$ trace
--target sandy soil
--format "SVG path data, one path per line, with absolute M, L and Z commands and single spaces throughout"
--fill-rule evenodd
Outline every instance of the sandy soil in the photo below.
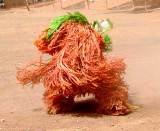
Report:
M 58 2 L 54 9 L 51 5 L 42 6 L 42 7 L 31 8 L 32 12 L 27 12 L 26 8 L 9 9 L 11 10 L 0 11 L 0 130 L 5 131 L 80 131 L 84 130 L 89 131 L 150 131 L 160 131 L 160 102 L 159 104 L 160 96 L 160 84 L 159 80 L 160 76 L 160 58 L 159 60 L 160 54 L 159 52 L 160 48 L 160 12 L 157 11 L 145 13 L 143 10 L 139 11 L 124 11 L 120 13 L 110 13 L 103 8 L 97 11 L 95 6 L 92 5 L 92 10 L 83 9 L 79 10 L 83 13 L 91 20 L 109 18 L 113 21 L 114 27 L 110 34 L 113 40 L 113 52 L 109 55 L 116 55 L 114 56 L 124 57 L 127 67 L 125 78 L 129 86 L 129 95 L 131 100 L 135 105 L 139 105 L 141 108 L 126 116 L 108 116 L 95 113 L 94 107 L 92 101 L 84 101 L 78 105 L 74 112 L 67 114 L 49 115 L 45 112 L 43 103 L 41 100 L 43 92 L 43 86 L 39 85 L 32 89 L 29 87 L 22 89 L 22 86 L 18 84 L 15 77 L 16 71 L 16 66 L 22 66 L 29 61 L 36 59 L 39 53 L 33 43 L 34 39 L 38 36 L 43 29 L 48 26 L 49 20 L 56 16 L 66 13 L 68 10 L 59 11 L 59 5 Z

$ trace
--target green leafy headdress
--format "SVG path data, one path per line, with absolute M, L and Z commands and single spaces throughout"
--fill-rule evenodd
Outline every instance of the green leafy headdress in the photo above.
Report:
M 86 17 L 80 13 L 78 12 L 74 12 L 73 14 L 71 13 L 66 14 L 68 15 L 61 16 L 56 18 L 51 21 L 51 24 L 49 28 L 49 31 L 46 38 L 48 42 L 50 40 L 53 34 L 56 30 L 58 30 L 59 27 L 65 22 L 70 21 L 74 22 L 85 23 L 89 24 L 89 23 Z

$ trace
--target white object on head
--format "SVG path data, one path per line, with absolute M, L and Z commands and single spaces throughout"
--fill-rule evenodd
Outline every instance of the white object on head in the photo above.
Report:
M 101 24 L 101 25 L 103 29 L 109 27 L 110 27 L 110 25 L 108 21 L 106 20 L 104 20 Z

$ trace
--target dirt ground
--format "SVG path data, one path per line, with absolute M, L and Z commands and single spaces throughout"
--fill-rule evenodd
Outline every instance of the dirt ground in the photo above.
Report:
M 95 113 L 93 102 L 89 100 L 81 102 L 73 112 L 66 114 L 50 115 L 46 114 L 42 100 L 41 100 L 43 92 L 43 85 L 38 85 L 32 89 L 29 87 L 22 88 L 18 83 L 15 77 L 16 73 L 16 66 L 24 66 L 29 61 L 35 60 L 40 55 L 33 43 L 34 39 L 38 36 L 43 29 L 48 26 L 49 21 L 54 17 L 61 15 L 73 10 L 59 10 L 59 4 L 56 4 L 54 9 L 52 5 L 45 5 L 37 7 L 32 6 L 30 13 L 24 8 L 18 8 L 7 10 L 0 10 L 0 131 L 84 131 L 82 130 L 91 131 L 160 131 L 160 85 L 159 79 L 160 77 L 160 52 L 159 54 L 160 46 L 160 11 L 146 12 L 142 10 L 140 11 L 125 11 L 118 13 L 106 10 L 99 5 L 96 6 L 92 5 L 92 9 L 89 10 L 85 8 L 79 11 L 83 13 L 91 20 L 109 18 L 114 22 L 114 28 L 109 33 L 113 41 L 113 52 L 108 55 L 113 55 L 123 57 L 127 65 L 125 79 L 129 86 L 129 96 L 134 105 L 138 105 L 140 108 L 134 111 L 130 114 L 126 116 L 108 116 Z

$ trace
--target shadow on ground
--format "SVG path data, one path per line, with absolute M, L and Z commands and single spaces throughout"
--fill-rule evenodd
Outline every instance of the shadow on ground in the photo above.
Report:
M 104 116 L 102 114 L 98 114 L 96 111 L 97 105 L 97 103 L 95 99 L 91 98 L 92 99 L 81 100 L 83 101 L 77 101 L 74 106 L 71 112 L 68 113 L 72 116 L 79 117 L 91 117 L 96 118 Z M 64 115 L 66 115 L 65 113 Z

